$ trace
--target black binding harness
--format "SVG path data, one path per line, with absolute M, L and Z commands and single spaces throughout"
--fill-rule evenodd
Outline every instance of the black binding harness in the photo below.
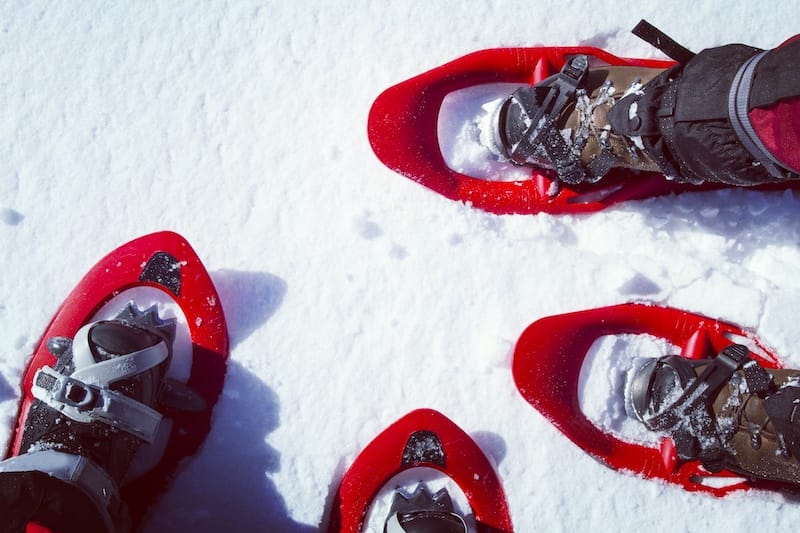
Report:
M 698 377 L 693 368 L 697 364 L 678 356 L 670 356 L 659 359 L 651 375 L 648 389 L 652 388 L 660 372 L 667 370 L 678 376 L 683 391 L 678 398 L 670 402 L 668 398 L 655 398 L 656 402 L 668 400 L 667 405 L 658 406 L 655 410 L 642 418 L 642 422 L 651 430 L 667 432 L 674 440 L 679 458 L 686 460 L 699 458 L 709 471 L 722 468 L 720 462 L 724 455 L 724 444 L 720 438 L 716 420 L 711 407 L 716 396 L 724 385 L 728 383 L 735 372 L 742 370 L 750 393 L 762 395 L 772 390 L 774 386 L 772 379 L 768 372 L 749 356 L 749 351 L 744 345 L 734 344 L 727 347 L 708 363 Z

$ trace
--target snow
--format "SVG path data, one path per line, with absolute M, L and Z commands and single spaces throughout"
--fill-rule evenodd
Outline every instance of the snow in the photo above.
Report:
M 632 378 L 645 362 L 664 355 L 680 353 L 678 348 L 661 339 L 646 335 L 603 336 L 594 344 L 582 366 L 579 384 L 579 400 L 582 412 L 597 426 L 621 439 L 654 447 L 658 447 L 661 436 L 654 432 L 648 431 L 645 426 L 628 414 L 633 408 L 628 403 L 630 399 L 629 388 Z M 679 398 L 681 390 L 676 386 L 674 401 Z
M 470 434 L 496 464 L 517 530 L 714 531 L 790 529 L 800 518 L 797 503 L 776 493 L 746 493 L 718 499 L 606 469 L 573 445 L 518 395 L 509 370 L 513 344 L 527 324 L 547 315 L 635 300 L 674 306 L 731 321 L 759 334 L 790 365 L 798 365 L 800 201 L 790 192 L 721 191 L 627 203 L 598 214 L 578 216 L 494 216 L 445 199 L 382 166 L 368 146 L 365 124 L 371 102 L 384 88 L 477 49 L 509 45 L 591 44 L 622 55 L 658 58 L 659 54 L 628 31 L 644 17 L 693 50 L 734 41 L 769 48 L 795 33 L 796 6 L 790 2 L 754 3 L 554 0 L 483 2 L 172 2 L 50 2 L 37 0 L 0 4 L 0 161 L 0 321 L 0 442 L 9 440 L 25 361 L 61 300 L 93 263 L 122 242 L 163 228 L 178 231 L 190 241 L 213 275 L 228 321 L 233 349 L 227 379 L 206 444 L 183 468 L 146 521 L 145 531 L 185 530 L 316 531 L 339 478 L 360 450 L 387 425 L 417 407 L 439 409 Z M 586 393 L 589 411 L 602 411 L 609 398 Z

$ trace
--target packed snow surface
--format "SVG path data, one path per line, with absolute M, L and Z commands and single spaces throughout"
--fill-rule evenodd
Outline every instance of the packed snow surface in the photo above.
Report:
M 646 301 L 682 308 L 735 323 L 755 333 L 789 365 L 800 365 L 800 201 L 794 193 L 733 190 L 650 199 L 583 216 L 496 216 L 445 199 L 383 166 L 371 152 L 366 133 L 366 117 L 373 99 L 386 87 L 470 52 L 490 47 L 590 44 L 627 56 L 662 57 L 628 31 L 644 17 L 693 50 L 736 41 L 770 48 L 796 32 L 797 8 L 793 2 L 637 1 L 367 2 L 261 1 L 213 2 L 51 2 L 35 0 L 0 4 L 0 158 L 4 163 L 0 182 L 0 442 L 10 439 L 23 369 L 49 319 L 72 287 L 102 255 L 132 238 L 166 228 L 183 234 L 204 260 L 219 291 L 232 341 L 231 363 L 211 431 L 202 450 L 186 464 L 147 518 L 144 531 L 317 531 L 343 472 L 369 440 L 405 413 L 424 406 L 441 411 L 471 435 L 498 468 L 517 531 L 787 531 L 800 521 L 800 504 L 784 496 L 765 492 L 739 493 L 721 500 L 605 468 L 570 442 L 516 392 L 510 369 L 512 347 L 526 325 L 543 316 L 630 301 Z M 613 339 L 593 362 L 581 402 L 597 421 L 625 430 L 618 402 L 599 392 L 620 390 L 621 371 L 634 347 L 615 352 Z M 454 121 L 443 126 L 454 133 L 474 126 Z

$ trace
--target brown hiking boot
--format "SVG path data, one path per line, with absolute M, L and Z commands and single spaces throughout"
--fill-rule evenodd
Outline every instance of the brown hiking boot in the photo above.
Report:
M 726 469 L 753 479 L 769 480 L 800 485 L 800 371 L 787 369 L 765 369 L 747 356 L 747 349 L 733 344 L 713 359 L 691 360 L 676 356 L 649 359 L 635 371 L 626 389 L 627 401 L 631 415 L 651 430 L 665 433 L 674 440 L 679 458 L 685 460 L 700 460 L 706 469 L 713 472 Z
M 589 71 L 586 93 L 578 93 L 574 108 L 566 110 L 557 123 L 563 135 L 569 133 L 574 147 L 584 144 L 579 154 L 582 162 L 587 168 L 601 152 L 609 151 L 617 157 L 613 167 L 658 172 L 659 168 L 637 141 L 615 132 L 609 122 L 608 113 L 618 100 L 630 92 L 641 91 L 645 84 L 663 71 L 659 69 L 638 67 L 612 66 Z
M 646 153 L 640 139 L 628 137 L 613 130 L 608 114 L 617 101 L 627 94 L 642 90 L 643 86 L 663 71 L 662 69 L 621 66 L 607 66 L 589 69 L 587 56 L 574 56 L 560 73 L 534 85 L 521 87 L 501 103 L 491 120 L 493 130 L 491 150 L 501 158 L 520 165 L 529 165 L 556 171 L 560 180 L 572 184 L 597 181 L 613 168 L 626 168 L 642 171 L 659 171 L 659 167 Z
M 729 456 L 726 462 L 729 469 L 752 477 L 800 484 L 800 460 L 791 450 L 791 446 L 782 432 L 776 426 L 781 426 L 781 421 L 770 416 L 770 404 L 776 393 L 765 398 L 749 392 L 738 372 L 720 392 L 713 405 L 720 429 L 724 431 Z M 769 371 L 779 391 L 800 393 L 800 372 L 794 370 L 783 369 Z M 793 420 L 784 420 L 785 423 L 791 424 Z

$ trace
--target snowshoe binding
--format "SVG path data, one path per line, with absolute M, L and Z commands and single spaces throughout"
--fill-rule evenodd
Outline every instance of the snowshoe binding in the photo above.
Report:
M 532 86 L 522 86 L 503 101 L 491 115 L 490 123 L 482 128 L 492 132 L 481 136 L 489 149 L 502 159 L 520 165 L 530 165 L 555 171 L 561 181 L 572 184 L 597 182 L 614 167 L 643 171 L 656 172 L 660 169 L 643 148 L 640 139 L 628 137 L 617 130 L 609 117 L 615 103 L 626 95 L 641 91 L 644 85 L 664 70 L 655 68 L 619 66 L 589 67 L 589 56 L 581 54 L 570 58 L 559 73 Z
M 446 489 L 441 489 L 434 494 L 430 493 L 424 485 L 420 484 L 413 493 L 409 494 L 401 490 L 395 493 L 389 515 L 385 524 L 384 533 L 469 533 L 464 518 L 455 511 L 449 494 Z
M 631 376 L 628 391 L 629 414 L 651 430 L 669 435 L 675 443 L 678 457 L 683 460 L 700 459 L 706 469 L 713 472 L 724 468 L 748 477 L 800 485 L 800 432 L 797 425 L 800 420 L 796 402 L 800 397 L 800 371 L 787 369 L 765 369 L 749 356 L 749 350 L 743 345 L 731 345 L 712 358 L 692 361 L 676 356 L 646 359 Z
M 514 347 L 512 371 L 517 388 L 524 398 L 582 450 L 611 468 L 677 484 L 690 491 L 704 492 L 717 496 L 753 488 L 795 491 L 800 482 L 796 422 L 800 421 L 794 401 L 800 397 L 800 371 L 781 368 L 779 360 L 752 335 L 735 326 L 700 315 L 676 309 L 652 305 L 625 304 L 541 318 L 527 327 Z M 611 358 L 600 373 L 606 389 L 587 388 L 604 341 L 609 339 Z M 600 418 L 588 412 L 580 398 L 593 397 L 604 411 Z M 643 357 L 641 351 L 643 338 L 658 348 L 659 356 Z M 680 355 L 663 355 L 676 348 Z M 609 394 L 600 398 L 594 393 Z

